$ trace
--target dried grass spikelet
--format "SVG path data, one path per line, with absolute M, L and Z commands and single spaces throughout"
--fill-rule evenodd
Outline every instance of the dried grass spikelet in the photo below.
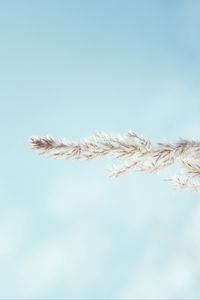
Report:
M 109 170 L 111 177 L 117 177 L 134 168 L 136 171 L 150 173 L 156 173 L 166 168 L 175 163 L 178 163 L 182 175 L 169 178 L 167 181 L 170 181 L 176 188 L 180 188 L 187 191 L 200 191 L 200 142 L 185 140 L 181 140 L 175 143 L 158 143 L 154 145 L 146 138 L 137 136 L 133 131 L 129 130 L 126 134 L 113 136 L 105 133 L 101 133 L 97 132 L 92 136 L 78 143 L 54 139 L 48 136 L 44 137 L 31 137 L 30 142 L 32 147 L 37 153 L 46 155 L 50 157 L 57 158 L 61 157 L 65 159 L 76 160 L 81 159 L 90 160 L 100 156 L 110 155 L 115 159 L 125 160 L 122 165 L 113 167 Z

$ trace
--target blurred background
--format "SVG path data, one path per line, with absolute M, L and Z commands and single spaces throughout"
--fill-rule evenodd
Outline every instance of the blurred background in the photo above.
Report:
M 180 138 L 199 139 L 200 84 L 200 1 L 190 0 L 161 1 L 157 0 L 41 0 L 0 0 L 0 132 L 1 136 L 0 197 L 0 298 L 38 298 L 133 299 L 137 298 L 200 299 L 200 194 L 173 190 L 169 184 L 163 181 L 164 175 L 145 175 L 132 172 L 112 181 L 105 169 L 114 163 L 108 157 L 89 162 L 54 160 L 36 155 L 29 147 L 28 140 L 31 135 L 47 135 L 75 140 L 89 136 L 96 130 L 111 133 L 123 133 L 130 129 L 155 141 L 174 141 Z

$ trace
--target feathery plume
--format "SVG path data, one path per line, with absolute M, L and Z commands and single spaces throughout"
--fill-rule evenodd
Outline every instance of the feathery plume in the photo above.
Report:
M 33 150 L 40 154 L 55 158 L 62 158 L 72 160 L 84 159 L 85 160 L 91 160 L 97 157 L 109 155 L 115 159 L 126 160 L 122 165 L 113 167 L 109 170 L 111 177 L 117 177 L 132 169 L 140 172 L 153 173 L 159 172 L 164 169 L 175 163 L 178 163 L 182 176 L 176 176 L 166 180 L 169 181 L 177 188 L 177 187 L 187 191 L 200 191 L 200 142 L 187 140 L 181 140 L 175 143 L 158 143 L 154 145 L 146 138 L 137 136 L 133 131 L 129 130 L 125 135 L 112 135 L 97 132 L 90 137 L 78 143 L 61 140 L 57 140 L 49 136 L 43 137 L 33 137 L 29 140 Z M 196 182 L 192 181 L 195 176 Z

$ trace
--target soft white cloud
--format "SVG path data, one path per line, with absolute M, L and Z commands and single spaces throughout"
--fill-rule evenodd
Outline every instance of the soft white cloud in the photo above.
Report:
M 175 260 L 170 260 L 168 266 L 162 265 L 160 269 L 157 267 L 153 268 L 149 268 L 143 264 L 141 264 L 137 275 L 134 271 L 134 276 L 132 280 L 130 280 L 126 287 L 122 291 L 119 298 L 122 299 L 130 299 L 134 298 L 143 299 L 153 299 L 180 298 L 184 298 L 188 295 L 192 295 L 193 289 L 196 283 L 196 275 L 190 265 L 184 260 L 186 259 L 181 260 L 176 257 Z
M 87 166 L 83 164 L 79 167 L 83 169 L 77 175 L 73 175 L 69 178 L 65 176 L 57 181 L 50 192 L 50 195 L 47 200 L 47 209 L 53 214 L 66 219 L 66 220 L 70 220 L 74 218 L 83 217 L 87 215 L 91 214 L 91 211 L 96 210 L 103 205 L 104 200 L 105 202 L 106 194 L 107 190 L 105 190 L 105 182 L 102 178 L 98 180 L 91 177 L 91 173 L 87 172 Z
M 63 270 L 64 266 L 63 264 L 65 256 L 65 249 L 62 244 L 58 244 L 56 240 L 45 243 L 36 249 L 31 249 L 31 253 L 29 253 L 21 263 L 21 266 L 19 266 L 19 272 L 18 277 L 20 281 L 19 286 L 21 286 L 22 290 L 33 290 L 44 289 L 52 284 L 57 278 Z
M 12 211 L 5 213 L 1 215 L 0 222 L 0 260 L 10 259 L 17 254 L 21 247 L 26 234 L 26 230 L 27 220 L 25 214 L 18 211 Z
M 90 222 L 81 222 L 71 227 L 65 236 L 63 234 L 58 237 L 54 236 L 35 248 L 31 248 L 30 252 L 23 258 L 18 268 L 18 287 L 23 295 L 29 295 L 33 293 L 38 296 L 45 291 L 56 287 L 56 285 L 60 284 L 66 288 L 66 297 L 76 297 L 86 293 L 90 290 L 92 282 L 96 284 L 102 275 L 102 262 L 110 251 L 109 247 L 105 247 L 106 240 L 102 237 L 98 236 L 98 232 Z M 98 258 L 99 252 L 101 254 Z
M 185 259 L 178 259 L 176 256 L 176 259 L 170 263 L 170 269 L 169 267 L 167 271 L 166 269 L 166 276 L 168 280 L 168 284 L 171 289 L 176 288 L 184 290 L 191 287 L 195 281 L 196 277 L 195 275 L 196 275 L 190 263 Z

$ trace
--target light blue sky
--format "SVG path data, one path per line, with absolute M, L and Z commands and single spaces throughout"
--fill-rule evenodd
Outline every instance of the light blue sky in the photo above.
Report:
M 96 130 L 112 133 L 124 133 L 128 128 L 155 141 L 175 140 L 179 138 L 199 138 L 200 84 L 200 1 L 122 0 L 38 1 L 0 0 L 0 121 L 1 146 L 0 233 L 0 298 L 128 298 L 200 298 L 200 262 L 200 196 L 173 190 L 164 180 L 162 174 L 153 176 L 130 173 L 114 181 L 108 178 L 105 168 L 113 163 L 109 158 L 88 162 L 68 162 L 39 157 L 29 149 L 28 140 L 31 135 L 50 135 L 78 140 L 91 134 Z

